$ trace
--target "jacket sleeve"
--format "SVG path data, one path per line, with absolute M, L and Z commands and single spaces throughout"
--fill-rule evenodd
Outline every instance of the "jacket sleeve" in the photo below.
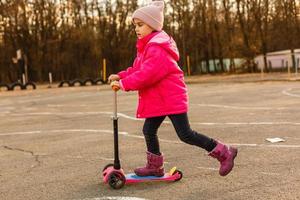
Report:
M 119 72 L 118 74 L 120 78 L 121 79 L 122 79 L 128 76 L 128 74 L 130 74 L 133 70 L 134 72 L 133 67 L 128 67 L 127 69 Z
M 164 78 L 168 73 L 168 65 L 166 65 L 166 62 L 168 58 L 167 52 L 161 47 L 157 45 L 153 45 L 147 48 L 145 56 L 145 57 L 139 69 L 121 80 L 122 89 L 126 91 L 135 90 L 139 90 L 150 86 L 158 82 Z
M 118 74 L 120 78 L 121 79 L 122 79 L 126 77 L 135 71 L 135 68 L 132 66 L 129 67 L 125 70 L 119 72 Z

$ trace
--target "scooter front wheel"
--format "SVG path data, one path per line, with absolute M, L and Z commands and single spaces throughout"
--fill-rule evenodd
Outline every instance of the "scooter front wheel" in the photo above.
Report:
M 119 189 L 123 187 L 126 181 L 126 179 L 124 175 L 125 174 L 123 174 L 119 172 L 115 171 L 110 174 L 109 174 L 108 178 L 108 182 L 111 188 L 112 187 L 114 189 Z
M 103 169 L 102 172 L 103 172 L 108 168 L 114 166 L 114 164 L 110 163 L 111 164 L 107 164 Z

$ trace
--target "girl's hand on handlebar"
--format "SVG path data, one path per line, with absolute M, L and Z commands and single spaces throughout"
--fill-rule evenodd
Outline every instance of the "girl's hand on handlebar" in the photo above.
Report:
M 111 85 L 112 89 L 117 92 L 120 88 L 120 86 L 119 81 L 112 81 L 110 85 Z
M 115 81 L 119 81 L 120 79 L 119 75 L 115 74 L 111 74 L 108 78 L 109 83 L 110 82 Z

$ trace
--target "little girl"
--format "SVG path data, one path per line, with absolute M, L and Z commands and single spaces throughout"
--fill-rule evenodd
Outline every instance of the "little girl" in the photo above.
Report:
M 163 15 L 164 1 L 154 1 L 149 5 L 138 9 L 134 12 L 132 17 L 135 27 L 135 31 L 138 38 L 136 46 L 137 50 L 137 55 L 134 61 L 133 66 L 124 71 L 110 75 L 108 79 L 113 87 L 119 87 L 125 91 L 133 91 L 137 89 L 139 96 L 136 118 L 145 118 L 145 122 L 143 128 L 143 132 L 147 147 L 147 163 L 145 167 L 135 169 L 134 172 L 139 176 L 164 176 L 163 160 L 163 156 L 160 150 L 157 131 L 164 119 L 168 116 L 174 127 L 178 136 L 183 142 L 203 148 L 209 153 L 208 155 L 217 159 L 220 163 L 219 175 L 225 176 L 231 171 L 234 165 L 234 160 L 237 154 L 237 149 L 227 145 L 201 134 L 191 129 L 189 123 L 187 114 L 188 108 L 188 103 L 187 88 L 184 82 L 184 75 L 182 70 L 178 67 L 177 62 L 179 59 L 179 53 L 175 41 L 162 30 L 164 18 Z

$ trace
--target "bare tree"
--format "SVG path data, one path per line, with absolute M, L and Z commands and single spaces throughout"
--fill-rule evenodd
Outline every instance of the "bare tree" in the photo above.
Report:
M 0 0 L 0 81 L 12 81 L 16 79 L 14 66 L 11 60 L 15 55 L 17 49 L 22 49 L 28 57 L 31 78 L 36 81 L 47 81 L 50 70 L 56 79 L 69 79 L 90 77 L 94 78 L 98 76 L 102 58 L 106 58 L 108 67 L 108 73 L 114 73 L 130 65 L 134 56 L 136 39 L 131 22 L 131 15 L 138 6 L 138 0 L 50 0 Z M 300 3 L 296 0 L 166 0 L 165 29 L 176 41 L 181 55 L 180 66 L 187 66 L 186 56 L 190 55 L 193 73 L 200 67 L 199 73 L 211 73 L 217 70 L 217 63 L 219 63 L 221 72 L 225 72 L 224 58 L 230 58 L 230 71 L 235 72 L 234 58 L 240 57 L 244 58 L 250 62 L 258 53 L 265 56 L 264 62 L 265 68 L 269 68 L 266 57 L 267 52 L 286 49 L 290 49 L 294 68 L 296 64 L 294 53 L 295 49 L 300 47 Z M 214 71 L 209 64 L 214 61 Z M 244 68 L 253 72 L 255 68 Z
M 225 24 L 224 25 L 225 28 L 224 33 L 225 40 L 228 42 L 226 43 L 227 49 L 227 54 L 229 57 L 230 61 L 229 68 L 230 72 L 235 72 L 235 68 L 234 55 L 235 57 L 234 50 L 234 44 L 233 40 L 235 25 L 235 17 L 233 11 L 232 12 L 233 6 L 233 2 L 229 0 L 222 0 L 222 3 L 224 15 Z
M 269 0 L 263 0 L 265 1 L 260 0 L 256 0 L 251 2 L 254 16 L 255 19 L 256 29 L 258 32 L 258 37 L 260 40 L 260 48 L 263 55 L 264 64 L 264 68 L 267 70 L 269 70 L 267 61 L 268 43 L 268 33 L 269 27 L 268 29 L 269 21 L 270 17 L 269 12 L 270 7 Z

